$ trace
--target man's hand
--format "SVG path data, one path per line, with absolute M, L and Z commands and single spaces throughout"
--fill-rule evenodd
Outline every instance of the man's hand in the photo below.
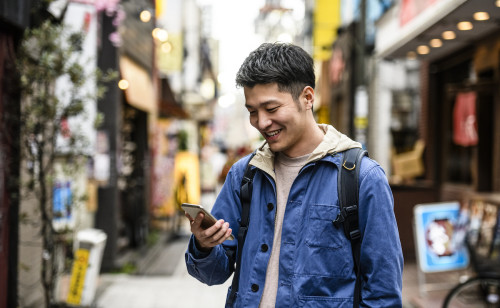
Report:
M 201 228 L 201 224 L 204 218 L 204 214 L 200 211 L 194 220 L 190 215 L 186 213 L 185 216 L 190 220 L 191 224 L 191 231 L 195 237 L 197 246 L 197 248 L 204 252 L 210 252 L 212 248 L 224 242 L 231 234 L 233 229 L 229 228 L 229 223 L 225 222 L 221 219 L 217 221 L 214 225 L 206 229 Z

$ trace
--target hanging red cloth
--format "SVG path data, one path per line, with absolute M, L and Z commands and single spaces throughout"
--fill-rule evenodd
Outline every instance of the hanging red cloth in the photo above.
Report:
M 465 147 L 477 145 L 478 141 L 476 111 L 476 92 L 471 91 L 467 92 L 462 92 L 457 94 L 455 101 L 454 112 L 453 139 L 454 143 Z

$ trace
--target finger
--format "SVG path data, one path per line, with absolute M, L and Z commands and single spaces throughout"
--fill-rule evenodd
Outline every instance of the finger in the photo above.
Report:
M 201 212 L 199 212 L 196 217 L 192 220 L 192 230 L 194 226 L 195 230 L 196 229 L 201 227 L 201 224 L 204 218 L 204 214 Z
M 200 247 L 205 248 L 210 248 L 214 247 L 219 244 L 217 240 L 216 240 L 218 232 L 222 225 L 220 221 L 210 228 L 205 230 L 201 229 L 201 227 L 194 231 L 193 232 L 194 235 L 197 240 Z
M 210 241 L 215 241 L 214 237 L 220 230 L 224 224 L 224 220 L 220 219 L 222 220 L 218 220 L 215 224 L 208 228 L 204 230 L 202 236 L 206 238 L 210 238 Z
M 195 218 L 196 223 L 202 224 L 201 223 L 203 220 L 205 216 L 203 212 L 198 212 L 197 216 Z
M 213 242 L 219 242 L 220 240 L 220 239 L 224 238 L 224 237 L 226 233 L 229 228 L 229 223 L 225 222 L 226 223 L 222 223 L 221 228 L 212 236 Z
M 191 222 L 191 227 L 190 225 L 191 231 L 199 241 L 203 240 L 206 236 L 201 233 L 204 231 L 201 227 L 201 224 L 203 220 L 204 214 L 200 213 L 198 213 L 198 214 Z
M 207 229 L 203 229 L 202 225 L 204 214 L 198 214 L 197 218 L 194 221 L 191 226 L 191 230 L 194 235 L 201 241 L 207 242 L 208 243 L 213 241 L 211 238 L 214 234 L 218 232 L 223 223 L 223 220 L 217 221 L 214 225 Z
M 224 220 L 220 219 L 222 220 L 217 221 L 214 225 L 200 233 L 198 238 L 202 245 L 203 245 L 207 247 L 213 247 L 219 244 L 220 241 L 223 236 L 227 230 L 229 224 L 224 222 Z
M 229 239 L 229 237 L 232 233 L 232 229 L 228 228 L 221 238 L 217 241 L 212 243 L 211 244 L 215 246 L 221 244 L 225 241 Z

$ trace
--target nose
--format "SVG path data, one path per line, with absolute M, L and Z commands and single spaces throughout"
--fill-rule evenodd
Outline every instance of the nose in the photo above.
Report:
M 270 126 L 271 126 L 272 122 L 270 118 L 264 113 L 263 112 L 259 112 L 255 121 L 254 125 L 257 129 L 262 130 L 264 130 Z

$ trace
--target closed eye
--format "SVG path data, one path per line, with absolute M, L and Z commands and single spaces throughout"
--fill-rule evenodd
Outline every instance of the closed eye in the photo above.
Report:
M 279 107 L 272 107 L 274 108 L 270 108 L 266 109 L 268 112 L 272 112 L 276 111 Z

